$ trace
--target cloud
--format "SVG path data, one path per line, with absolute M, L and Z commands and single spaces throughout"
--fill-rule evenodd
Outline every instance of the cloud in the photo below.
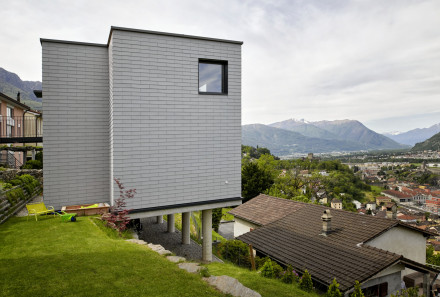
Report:
M 39 37 L 106 43 L 110 25 L 238 40 L 243 40 L 243 91 L 242 118 L 244 124 L 260 122 L 269 123 L 293 117 L 311 120 L 326 120 L 350 118 L 368 122 L 394 117 L 410 116 L 415 113 L 440 112 L 440 36 L 438 29 L 440 25 L 440 2 L 435 0 L 419 1 L 405 0 L 375 1 L 307 1 L 303 0 L 255 1 L 181 1 L 143 1 L 139 0 L 125 1 L 110 0 L 48 1 L 15 0 L 3 5 L 3 16 L 0 23 L 3 29 L 0 36 L 3 41 L 0 47 L 0 66 L 19 75 L 24 79 L 41 80 L 41 48 L 39 42 Z

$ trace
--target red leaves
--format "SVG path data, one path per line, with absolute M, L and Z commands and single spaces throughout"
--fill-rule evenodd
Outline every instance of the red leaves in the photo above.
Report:
M 106 225 L 116 230 L 121 234 L 128 227 L 126 227 L 130 220 L 128 216 L 131 209 L 125 209 L 126 205 L 126 199 L 132 199 L 136 193 L 136 189 L 130 189 L 126 190 L 123 184 L 119 179 L 115 178 L 115 181 L 119 189 L 120 194 L 118 198 L 114 200 L 114 205 L 110 207 L 110 213 L 104 214 L 101 218 L 106 221 Z

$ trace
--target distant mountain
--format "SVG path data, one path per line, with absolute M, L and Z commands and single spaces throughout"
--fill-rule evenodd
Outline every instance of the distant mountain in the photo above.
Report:
M 21 102 L 29 106 L 34 109 L 41 110 L 42 108 L 42 102 L 41 98 L 37 98 L 33 92 L 33 90 L 42 90 L 42 83 L 38 81 L 22 81 L 18 75 L 14 73 L 8 71 L 0 67 L 0 92 L 14 99 L 16 99 L 18 91 L 20 92 Z
M 440 123 L 427 128 L 420 128 L 414 129 L 406 132 L 395 134 L 397 133 L 384 133 L 382 134 L 386 136 L 397 142 L 413 146 L 417 143 L 422 142 L 426 140 L 436 134 L 440 132 Z
M 420 143 L 418 143 L 410 150 L 413 151 L 417 151 L 432 150 L 436 150 L 434 151 L 440 150 L 440 133 L 438 133 L 433 136 L 425 141 Z
M 338 137 L 334 134 L 324 129 L 322 129 L 303 119 L 301 120 L 290 119 L 284 121 L 271 124 L 269 126 L 287 130 L 297 132 L 305 136 L 312 137 L 327 139 L 337 139 Z
M 362 124 L 358 121 L 354 120 L 336 120 L 334 121 L 323 121 L 313 122 L 313 125 L 326 130 L 336 135 L 337 135 L 338 139 L 355 142 L 363 145 L 365 150 L 384 149 L 394 149 L 405 148 L 406 146 L 398 143 L 391 139 L 383 135 L 377 133 L 369 129 Z
M 308 152 L 320 153 L 338 151 L 358 151 L 364 149 L 363 145 L 351 142 L 318 138 L 308 137 L 296 132 L 286 130 L 260 124 L 242 125 L 242 144 L 246 145 L 266 147 L 274 154 L 279 156 L 288 155 L 294 153 L 310 153 Z

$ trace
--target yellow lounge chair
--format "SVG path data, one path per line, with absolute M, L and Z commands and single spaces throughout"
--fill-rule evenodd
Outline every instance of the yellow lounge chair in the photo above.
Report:
M 43 202 L 38 203 L 26 204 L 26 207 L 28 211 L 28 213 L 27 220 L 32 213 L 35 217 L 36 221 L 37 221 L 37 216 L 39 215 L 53 213 L 55 216 L 54 211 L 54 207 L 50 205 L 48 209 Z

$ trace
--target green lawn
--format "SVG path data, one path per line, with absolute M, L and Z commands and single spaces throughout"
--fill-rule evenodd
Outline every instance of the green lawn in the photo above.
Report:
M 230 264 L 211 263 L 205 266 L 208 268 L 211 275 L 219 276 L 222 275 L 228 275 L 235 278 L 245 286 L 254 290 L 261 294 L 263 297 L 268 296 L 275 296 L 279 297 L 284 296 L 307 297 L 316 297 L 321 296 L 316 293 L 308 293 L 301 290 L 297 287 L 297 284 L 286 284 L 277 279 L 270 279 L 262 277 L 256 272 Z
M 233 209 L 234 208 L 223 208 L 222 211 L 222 220 L 228 221 L 232 221 L 234 220 L 234 216 L 230 214 L 226 213 Z
M 224 296 L 203 282 L 199 275 L 190 274 L 178 268 L 176 264 L 172 263 L 144 246 L 137 245 L 109 235 L 94 223 L 91 217 L 79 217 L 77 222 L 63 222 L 57 217 L 42 217 L 38 222 L 15 217 L 0 226 L 0 296 Z

